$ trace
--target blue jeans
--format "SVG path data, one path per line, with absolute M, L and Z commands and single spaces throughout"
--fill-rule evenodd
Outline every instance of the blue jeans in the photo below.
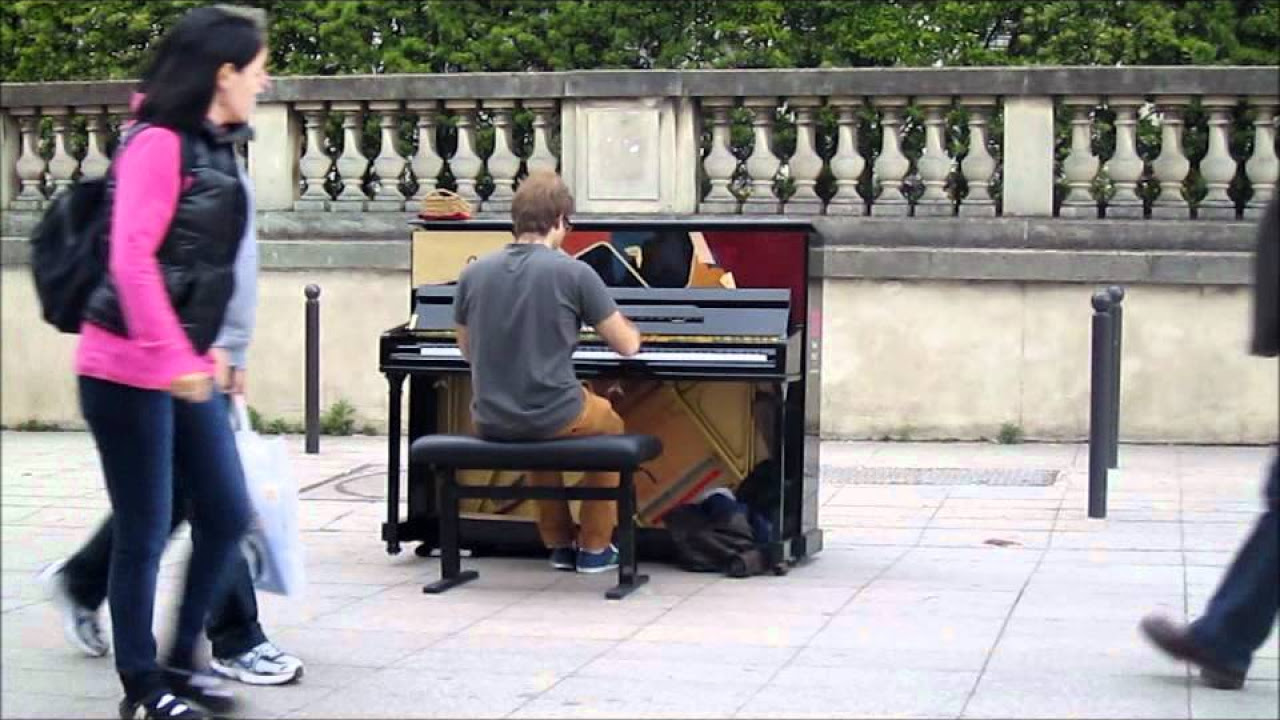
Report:
M 1280 455 L 1273 462 L 1266 488 L 1266 508 L 1252 533 L 1238 552 L 1202 617 L 1193 622 L 1190 629 L 1193 642 L 1229 669 L 1247 673 L 1254 653 L 1265 642 L 1280 609 Z
M 172 647 L 166 664 L 189 669 L 194 663 L 194 648 L 212 601 L 222 589 L 241 537 L 250 523 L 251 509 L 224 402 L 217 398 L 200 404 L 180 401 L 163 391 L 141 389 L 81 376 L 78 384 L 83 413 L 97 445 L 115 518 L 108 586 L 116 666 L 129 700 L 136 701 L 165 686 L 152 629 L 159 562 L 171 530 L 175 475 L 184 479 L 189 504 L 194 543 Z

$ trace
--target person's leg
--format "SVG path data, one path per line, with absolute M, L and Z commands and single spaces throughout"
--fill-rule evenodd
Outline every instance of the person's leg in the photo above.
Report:
M 616 502 L 602 501 L 583 501 L 580 512 L 580 529 L 578 539 L 579 549 L 586 553 L 599 553 L 610 549 L 617 517 Z M 585 394 L 584 410 L 578 422 L 565 433 L 566 437 L 621 434 L 624 429 L 624 423 L 607 400 L 588 390 Z M 581 482 L 584 487 L 616 487 L 619 482 L 619 474 L 612 472 L 587 472 Z
M 169 666 L 185 670 L 193 669 L 195 644 L 215 597 L 226 587 L 234 557 L 239 555 L 238 543 L 250 520 L 250 508 L 240 463 L 223 401 L 217 398 L 203 403 L 174 402 L 174 460 L 190 502 L 188 518 L 193 527 L 193 548 L 172 648 L 168 656 Z
M 115 514 L 108 585 L 117 667 L 128 701 L 136 703 L 166 688 L 157 660 L 152 626 L 158 567 L 169 531 L 172 500 L 172 401 L 167 393 L 138 389 L 84 377 L 80 378 L 80 391 L 83 413 L 98 446 L 108 493 Z
M 1190 625 L 1191 639 L 1217 657 L 1222 664 L 1241 673 L 1247 672 L 1253 655 L 1269 635 L 1280 605 L 1280 516 L 1276 506 L 1280 499 L 1280 458 L 1273 463 L 1267 487 L 1267 509 L 1259 519 L 1252 533 L 1238 552 L 1210 601 L 1204 615 Z
M 232 559 L 232 566 L 223 591 L 214 602 L 209 615 L 206 631 L 212 646 L 212 653 L 215 658 L 230 658 L 249 651 L 266 641 L 265 635 L 259 623 L 255 591 L 249 566 L 242 553 L 237 552 Z
M 544 545 L 550 549 L 567 548 L 572 546 L 574 526 L 567 502 L 563 500 L 537 500 L 536 505 L 538 510 L 537 523 L 540 536 Z M 527 474 L 532 487 L 563 487 L 563 474 L 555 471 L 532 471 Z
M 109 514 L 98 529 L 80 549 L 67 560 L 61 570 L 68 593 L 77 604 L 85 608 L 96 610 L 106 600 L 114 529 L 114 516 Z

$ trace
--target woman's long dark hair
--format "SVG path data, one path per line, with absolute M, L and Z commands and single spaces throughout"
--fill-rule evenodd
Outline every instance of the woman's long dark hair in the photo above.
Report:
M 240 71 L 257 56 L 265 44 L 263 25 L 248 15 L 213 7 L 202 7 L 187 12 L 159 42 L 143 74 L 140 89 L 146 96 L 137 112 L 139 121 L 183 131 L 196 131 L 201 127 L 215 96 L 218 70 L 228 62 Z

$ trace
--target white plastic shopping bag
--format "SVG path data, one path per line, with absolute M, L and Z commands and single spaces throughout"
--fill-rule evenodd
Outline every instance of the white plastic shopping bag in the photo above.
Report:
M 241 544 L 257 589 L 281 595 L 299 595 L 305 583 L 305 559 L 298 526 L 298 487 L 291 471 L 287 452 L 282 438 L 265 439 L 251 428 L 243 396 L 233 396 L 232 406 L 236 441 L 255 518 Z

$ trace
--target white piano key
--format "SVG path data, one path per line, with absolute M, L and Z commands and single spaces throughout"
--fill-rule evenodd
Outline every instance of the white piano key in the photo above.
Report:
M 706 352 L 675 350 L 667 351 L 643 351 L 626 359 L 612 350 L 594 349 L 579 349 L 573 353 L 573 360 L 596 360 L 617 361 L 628 360 L 646 362 L 709 362 L 732 363 L 769 363 L 769 356 L 763 353 L 739 352 Z M 419 355 L 425 357 L 448 358 L 461 358 L 461 351 L 455 346 L 424 346 L 419 349 Z

